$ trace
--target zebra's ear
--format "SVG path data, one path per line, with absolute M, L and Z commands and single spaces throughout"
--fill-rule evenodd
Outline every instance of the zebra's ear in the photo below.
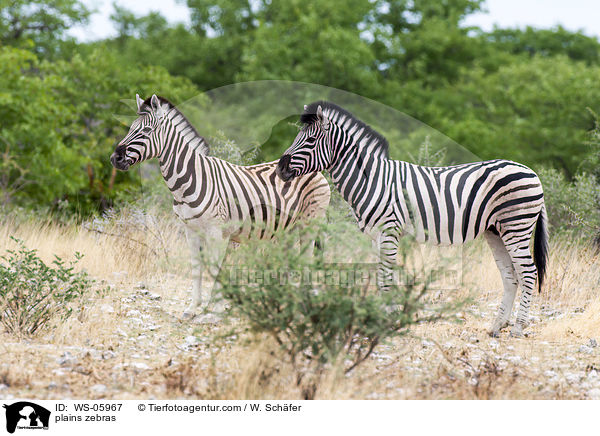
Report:
M 328 118 L 324 115 L 321 105 L 319 105 L 317 109 L 317 118 L 321 126 L 324 130 L 328 130 L 330 126 L 330 122 Z
M 138 113 L 143 103 L 143 101 L 139 96 L 139 94 L 136 94 L 136 100 Z
M 151 106 L 153 111 L 159 119 L 162 118 L 163 114 L 163 110 L 159 100 L 155 93 L 153 94 L 151 98 Z

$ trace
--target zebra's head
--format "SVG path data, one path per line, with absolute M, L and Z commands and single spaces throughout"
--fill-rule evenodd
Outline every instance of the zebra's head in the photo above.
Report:
M 314 103 L 304 107 L 305 111 L 301 118 L 301 122 L 304 124 L 294 141 L 291 147 L 283 154 L 278 163 L 277 169 L 277 173 L 282 180 L 288 181 L 295 177 L 309 173 L 322 171 L 330 167 L 333 151 L 331 146 L 332 124 L 330 119 L 324 114 L 322 105 Z
M 120 141 L 110 159 L 113 166 L 120 170 L 126 171 L 131 166 L 137 163 L 157 156 L 159 152 L 159 127 L 165 114 L 165 108 L 162 104 L 160 98 L 153 94 L 149 101 L 143 101 L 136 93 L 136 99 L 139 117 L 131 124 L 128 134 Z

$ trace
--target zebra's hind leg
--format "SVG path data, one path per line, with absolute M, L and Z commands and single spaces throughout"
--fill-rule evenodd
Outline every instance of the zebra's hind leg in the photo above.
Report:
M 522 337 L 524 328 L 528 323 L 528 314 L 533 292 L 537 278 L 537 270 L 529 248 L 529 242 L 531 235 L 524 239 L 517 245 L 512 246 L 507 244 L 507 250 L 513 263 L 519 283 L 522 289 L 519 308 L 515 325 L 511 330 L 511 336 L 516 337 Z
M 498 310 L 498 314 L 489 331 L 489 334 L 494 337 L 498 337 L 501 330 L 508 326 L 518 286 L 518 282 L 511 258 L 501 238 L 496 234 L 489 230 L 484 233 L 487 242 L 491 249 L 502 279 L 504 290 L 503 296 Z

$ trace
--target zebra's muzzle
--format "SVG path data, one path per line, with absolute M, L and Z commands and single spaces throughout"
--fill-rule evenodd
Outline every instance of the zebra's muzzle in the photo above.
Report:
M 124 171 L 128 170 L 128 169 L 130 165 L 124 153 L 125 152 L 121 152 L 117 149 L 111 156 L 110 159 L 112 164 L 116 169 Z
M 276 171 L 277 175 L 285 182 L 289 181 L 297 174 L 289 168 L 289 164 L 291 160 L 291 155 L 283 155 L 280 159 L 277 166 Z

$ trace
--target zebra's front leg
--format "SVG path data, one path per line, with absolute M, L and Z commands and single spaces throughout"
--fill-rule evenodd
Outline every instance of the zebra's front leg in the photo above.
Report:
M 191 319 L 195 317 L 200 306 L 207 306 L 208 300 L 203 303 L 202 286 L 203 265 L 202 258 L 202 251 L 204 243 L 203 237 L 195 230 L 186 227 L 186 234 L 191 253 L 192 291 L 192 300 L 189 306 L 183 311 L 183 319 Z
M 489 331 L 490 336 L 497 337 L 500 335 L 500 331 L 509 325 L 509 320 L 512 310 L 518 286 L 518 282 L 511 258 L 501 238 L 497 235 L 487 230 L 484 234 L 489 245 L 498 268 L 500 272 L 504 288 L 504 292 L 502 300 L 498 310 L 498 314 Z
M 378 253 L 379 261 L 377 273 L 377 287 L 379 291 L 389 291 L 394 283 L 394 277 L 393 273 L 396 263 L 398 251 L 399 237 L 398 233 L 394 231 L 387 231 L 379 234 L 377 238 Z
M 222 286 L 218 280 L 218 276 L 225 256 L 229 241 L 229 238 L 224 237 L 222 229 L 218 225 L 208 229 L 206 233 L 206 243 L 207 247 L 206 254 L 206 258 L 207 268 L 210 275 L 211 283 L 206 287 L 207 303 L 212 305 L 211 313 L 203 316 L 202 322 L 209 323 L 218 323 L 221 319 L 221 315 L 224 310 L 226 305 L 220 290 Z

